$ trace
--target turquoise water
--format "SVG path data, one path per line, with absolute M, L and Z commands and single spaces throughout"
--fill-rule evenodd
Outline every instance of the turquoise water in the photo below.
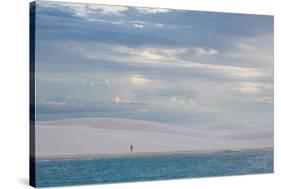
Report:
M 259 152 L 227 152 L 192 155 L 184 155 L 180 154 L 176 155 L 170 155 L 150 157 L 133 157 L 89 159 L 65 160 L 40 160 L 36 161 L 36 186 L 41 187 L 71 185 L 94 184 L 110 183 L 153 180 L 191 178 L 202 177 L 235 175 L 246 174 L 273 173 L 273 151 L 261 151 Z

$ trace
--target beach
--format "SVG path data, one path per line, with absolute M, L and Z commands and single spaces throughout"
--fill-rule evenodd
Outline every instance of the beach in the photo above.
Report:
M 171 125 L 146 121 L 110 118 L 80 118 L 78 119 L 69 119 L 53 121 L 43 121 L 37 122 L 35 130 L 36 134 L 36 154 L 32 154 L 32 157 L 39 160 L 54 159 L 102 158 L 111 157 L 142 156 L 154 156 L 172 154 L 194 154 L 220 152 L 235 151 L 268 150 L 272 150 L 273 142 L 272 137 L 264 138 L 257 137 L 263 131 L 244 129 L 231 130 L 221 129 L 216 132 L 205 130 Z M 243 140 L 243 135 L 249 136 L 247 140 Z M 133 152 L 130 151 L 130 144 L 134 147 Z

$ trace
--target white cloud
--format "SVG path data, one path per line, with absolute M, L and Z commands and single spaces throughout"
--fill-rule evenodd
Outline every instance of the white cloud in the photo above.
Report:
M 177 98 L 175 97 L 171 97 L 169 100 L 170 103 L 176 103 L 177 102 Z
M 201 48 L 194 48 L 194 52 L 195 51 L 197 55 L 213 55 L 218 53 L 219 51 L 216 49 L 211 48 L 207 49 Z
M 123 24 L 128 25 L 132 25 L 132 26 L 137 28 L 152 27 L 162 28 L 164 25 L 161 23 L 154 23 L 142 21 L 126 21 L 122 20 L 116 21 L 97 18 L 94 14 L 97 14 L 113 16 L 119 16 L 121 15 L 128 10 L 128 7 L 124 6 L 108 5 L 90 4 L 80 3 L 73 3 L 49 2 L 45 2 L 41 4 L 41 6 L 47 8 L 61 9 L 66 10 L 71 12 L 75 15 L 79 17 L 83 18 L 91 22 L 95 22 L 108 23 L 118 25 Z M 162 9 L 138 8 L 139 11 L 146 14 L 151 14 L 168 12 L 170 10 L 166 9 Z
M 142 24 L 135 23 L 134 26 L 134 27 L 139 28 L 143 28 L 145 26 Z
M 107 79 L 97 79 L 95 80 L 90 82 L 89 85 L 92 86 L 103 86 L 110 85 L 110 81 Z
M 96 85 L 95 82 L 90 82 L 89 85 L 91 86 L 95 86 Z
M 256 97 L 252 99 L 252 101 L 257 102 L 261 102 L 271 104 L 273 103 L 273 99 L 274 98 L 270 97 L 265 96 L 267 97 Z
M 142 47 L 134 48 L 122 45 L 97 44 L 94 45 L 98 47 L 93 47 L 96 49 L 104 50 L 104 52 L 100 52 L 96 50 L 93 52 L 88 52 L 87 55 L 89 58 L 100 59 L 98 58 L 118 61 L 133 62 L 154 63 L 160 63 L 163 65 L 169 62 L 175 66 L 177 62 L 183 65 L 187 63 L 182 62 L 187 60 L 183 58 L 178 57 L 185 54 L 192 56 L 192 53 L 196 54 L 207 55 L 205 54 L 212 55 L 218 53 L 218 51 L 214 49 L 208 49 L 206 50 L 202 48 L 184 48 L 176 47 L 178 48 L 156 47 Z M 135 27 L 143 28 L 143 24 L 135 24 Z M 89 51 L 88 48 L 84 50 Z M 107 53 L 111 51 L 111 54 Z
M 234 90 L 239 92 L 242 93 L 255 94 L 268 93 L 272 93 L 273 91 L 273 85 L 271 84 L 266 83 L 252 82 L 245 82 L 238 84 L 239 85 L 233 87 Z
M 154 25 L 158 26 L 156 27 L 163 27 L 164 25 L 165 24 L 158 23 Z
M 155 14 L 162 13 L 166 13 L 170 11 L 169 9 L 155 8 L 143 8 L 137 7 L 136 10 L 138 10 L 140 13 L 145 14 Z
M 122 45 L 97 43 L 93 44 L 79 43 L 73 43 L 68 45 L 69 46 L 76 47 L 79 52 L 83 55 L 88 58 L 93 59 L 116 61 L 129 64 L 142 64 L 148 66 L 175 67 L 180 67 L 184 69 L 199 69 L 203 71 L 211 72 L 229 77 L 245 78 L 258 77 L 265 77 L 269 76 L 272 72 L 266 70 L 252 67 L 234 66 L 210 63 L 198 62 L 188 60 L 188 56 L 192 56 L 191 52 L 194 52 L 194 48 L 184 48 L 150 47 L 130 47 Z M 217 53 L 216 50 L 209 49 L 203 52 L 211 54 Z
M 239 40 L 236 44 L 235 43 L 232 49 L 225 53 L 225 58 L 228 59 L 232 60 L 245 62 L 249 65 L 254 64 L 257 66 L 265 68 L 273 68 L 274 49 L 273 48 L 273 35 L 264 35 L 266 36 L 261 36 L 243 39 Z
M 38 103 L 42 105 L 50 106 L 55 107 L 59 107 L 67 105 L 65 102 L 63 102 L 52 100 L 39 100 Z
M 124 23 L 125 22 L 120 20 L 118 21 L 107 20 L 95 18 L 90 17 L 92 18 L 88 18 L 88 21 L 92 22 L 107 23 L 115 25 L 120 25 Z
M 150 83 L 150 80 L 141 75 L 131 75 L 129 78 L 130 82 L 135 85 L 140 86 L 145 86 Z
M 273 60 L 273 50 L 264 46 L 257 46 L 252 44 L 242 43 L 240 42 L 236 44 L 236 49 L 235 49 L 231 52 L 228 55 L 235 58 L 246 58 L 254 60 Z
M 242 85 L 236 88 L 235 89 L 241 92 L 246 93 L 257 93 L 261 92 L 261 89 L 260 89 L 258 84 L 254 83 L 242 83 L 244 84 L 240 84 Z
M 116 53 L 119 53 L 124 56 L 124 57 L 127 61 L 138 62 L 141 60 L 144 63 L 157 63 L 154 61 L 166 60 L 171 58 L 175 58 L 179 55 L 187 52 L 189 50 L 185 48 L 171 48 L 151 47 L 147 47 L 133 48 L 125 46 L 119 45 L 113 45 L 115 46 L 111 46 L 111 50 Z M 118 56 L 117 59 L 118 61 Z
M 112 101 L 115 103 L 120 103 L 121 101 L 119 97 L 115 97 L 111 99 L 113 100 Z
M 197 105 L 197 102 L 195 100 L 191 99 L 189 99 L 189 103 L 192 105 Z
M 109 80 L 106 79 L 104 80 L 105 84 L 109 85 L 110 84 Z
M 207 50 L 207 53 L 210 55 L 217 54 L 219 51 L 217 49 L 213 49 L 211 48 Z
M 188 99 L 178 98 L 174 96 L 173 96 L 169 98 L 168 103 L 170 105 L 179 105 L 192 106 L 196 106 L 197 104 L 197 102 L 193 99 Z
M 121 98 L 117 96 L 115 97 L 114 97 L 111 99 L 113 103 L 119 104 L 120 103 L 124 103 L 122 104 L 127 103 L 131 103 L 131 101 L 130 100 L 126 100 L 120 99 Z
M 136 20 L 134 21 L 130 21 L 124 22 L 124 24 L 131 25 L 135 26 L 133 27 L 142 28 L 146 27 L 155 28 L 160 28 L 164 27 L 164 24 L 160 23 L 149 22 L 140 20 Z
M 118 15 L 123 14 L 121 13 L 128 10 L 128 8 L 124 6 L 107 5 L 87 5 L 87 7 L 93 10 L 97 10 L 100 11 L 101 14 L 108 15 Z
M 67 9 L 75 14 L 76 16 L 84 18 L 90 21 L 92 21 L 97 19 L 90 14 L 97 13 L 104 15 L 122 15 L 123 12 L 128 10 L 128 8 L 124 6 L 106 5 L 100 5 L 80 3 L 52 2 L 43 2 L 41 5 L 41 6 L 49 8 L 54 8 Z

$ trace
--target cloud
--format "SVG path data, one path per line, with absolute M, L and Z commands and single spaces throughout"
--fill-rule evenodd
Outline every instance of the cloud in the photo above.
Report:
M 147 29 L 156 28 L 163 28 L 164 26 L 164 24 L 151 22 L 136 20 L 132 21 L 128 20 L 120 20 L 104 19 L 96 18 L 92 17 L 87 19 L 89 20 L 87 21 L 93 22 L 107 24 L 118 25 L 122 25 L 122 27 L 133 27 L 142 29 L 143 28 L 149 28 Z
M 176 103 L 177 102 L 177 98 L 175 97 L 171 97 L 169 100 L 170 103 Z
M 111 99 L 113 100 L 112 101 L 115 103 L 120 103 L 121 101 L 119 97 L 115 97 Z
M 252 15 L 231 14 L 161 9 L 140 8 L 113 6 L 104 6 L 85 4 L 56 3 L 38 2 L 38 23 L 38 61 L 40 65 L 36 73 L 37 98 L 45 101 L 38 100 L 36 106 L 39 117 L 43 114 L 50 115 L 49 119 L 56 119 L 64 116 L 73 117 L 91 116 L 96 117 L 103 116 L 147 120 L 169 123 L 184 126 L 204 126 L 211 129 L 222 124 L 224 128 L 234 129 L 250 126 L 254 128 L 261 127 L 270 129 L 273 121 L 272 117 L 264 115 L 273 115 L 273 21 L 272 17 Z
M 177 98 L 173 96 L 174 97 L 170 97 L 169 102 L 168 100 L 169 105 L 184 105 L 187 103 L 182 99 L 177 99 Z
M 132 102 L 130 100 L 120 99 L 121 98 L 117 96 L 115 97 L 114 97 L 111 99 L 113 103 L 117 104 L 124 103 L 122 104 L 127 103 L 127 104 L 130 103 Z
M 236 84 L 233 88 L 233 90 L 238 92 L 242 94 L 249 94 L 256 95 L 260 94 L 261 95 L 265 95 L 272 94 L 273 92 L 273 85 L 269 83 L 251 82 L 243 82 Z
M 139 28 L 143 28 L 145 26 L 142 24 L 135 23 L 134 26 L 134 27 Z
M 194 52 L 195 51 L 197 55 L 213 55 L 218 53 L 219 51 L 216 49 L 211 48 L 207 49 L 201 48 L 194 48 Z
M 188 98 L 184 99 L 182 98 L 178 98 L 174 96 L 173 96 L 169 98 L 168 103 L 170 105 L 180 105 L 184 106 L 182 105 L 189 106 L 196 106 L 197 104 L 197 102 L 193 99 Z
M 248 43 L 238 42 L 236 45 L 236 49 L 229 53 L 229 56 L 231 56 L 235 58 L 245 59 L 245 58 L 253 60 L 258 60 L 263 61 L 261 60 L 272 61 L 273 63 L 273 47 L 267 47 L 264 45 L 260 45 Z
M 212 55 L 218 53 L 218 50 L 210 48 L 206 50 L 203 48 L 192 47 L 186 48 L 181 48 L 177 47 L 173 48 L 163 47 L 131 47 L 123 45 L 119 45 L 117 44 L 113 45 L 100 43 L 97 43 L 93 46 L 90 44 L 90 46 L 84 48 L 89 58 L 97 58 L 113 60 L 119 61 L 123 61 L 122 57 L 124 57 L 124 61 L 141 61 L 144 63 L 153 63 L 153 61 L 162 60 L 173 60 L 177 62 L 185 59 L 180 59 L 179 55 L 185 55 L 183 54 L 190 55 Z M 101 51 L 97 52 L 98 51 L 92 52 L 86 49 L 87 48 L 89 49 L 94 48 L 101 49 Z M 137 24 L 137 28 L 138 27 L 142 28 L 141 24 Z M 105 53 L 109 51 L 113 52 L 111 54 Z M 81 44 L 83 48 L 83 44 Z
M 56 2 L 45 2 L 41 3 L 39 2 L 42 7 L 48 8 L 59 9 L 65 12 L 70 11 L 68 12 L 72 12 L 75 16 L 79 17 L 92 21 L 97 17 L 92 15 L 95 14 L 99 14 L 109 16 L 118 16 L 123 14 L 123 12 L 127 11 L 128 7 L 123 6 L 107 5 L 90 4 L 82 3 L 76 3 Z
M 241 38 L 241 39 L 234 42 L 233 46 L 229 50 L 225 52 L 223 61 L 228 60 L 226 59 L 231 60 L 237 63 L 238 64 L 242 64 L 246 66 L 254 66 L 262 68 L 266 70 L 274 68 L 273 67 L 274 52 L 273 45 L 273 34 L 265 34 L 267 35 L 244 38 Z
M 273 97 L 265 96 L 267 97 L 256 97 L 251 100 L 254 102 L 259 102 L 257 103 L 261 102 L 264 103 L 273 104 Z
M 137 28 L 142 28 L 140 29 L 145 28 L 151 29 L 156 28 L 163 28 L 164 26 L 164 24 L 160 23 L 145 21 L 139 20 L 135 20 L 133 21 L 124 21 L 123 24 L 126 25 L 132 25 Z
M 162 13 L 166 13 L 170 12 L 170 9 L 155 8 L 142 8 L 138 7 L 134 9 L 138 10 L 137 11 L 143 14 L 155 14 Z
M 88 84 L 91 86 L 105 86 L 106 84 L 106 86 L 110 85 L 110 81 L 107 79 L 99 79 L 92 81 Z
M 67 105 L 67 103 L 62 101 L 55 100 L 51 100 L 41 99 L 36 102 L 37 103 L 41 105 L 43 105 L 49 107 L 54 107 L 54 108 L 58 107 L 62 107 Z
M 101 14 L 106 15 L 120 15 L 124 12 L 128 10 L 128 8 L 124 6 L 102 5 L 88 5 L 89 8 L 96 11 L 100 11 Z
M 155 25 L 155 26 L 160 27 L 160 28 L 165 26 L 163 25 L 165 24 L 158 23 L 156 24 Z
M 257 93 L 261 92 L 261 89 L 260 89 L 258 84 L 254 83 L 242 83 L 240 87 L 236 88 L 235 89 L 243 93 Z
M 193 105 L 197 105 L 197 102 L 195 100 L 191 99 L 190 98 L 189 103 Z
M 124 24 L 124 22 L 120 20 L 118 21 L 108 20 L 96 18 L 88 18 L 88 21 L 93 22 L 102 23 L 106 24 L 119 25 Z
M 126 63 L 133 63 L 137 65 L 142 64 L 148 66 L 153 66 L 170 67 L 188 69 L 199 69 L 202 71 L 212 72 L 221 75 L 229 77 L 245 78 L 258 77 L 262 77 L 271 74 L 264 71 L 256 68 L 239 66 L 224 65 L 212 63 L 212 64 L 201 62 L 191 61 L 187 59 L 192 55 L 192 52 L 196 52 L 197 47 L 192 49 L 192 47 L 188 48 L 146 47 L 132 47 L 121 45 L 117 45 L 101 44 L 96 43 L 87 45 L 83 44 L 71 45 L 74 46 L 80 46 L 83 53 L 85 57 L 92 59 L 103 60 L 116 61 Z M 201 50 L 204 48 L 200 48 L 200 53 L 204 55 L 217 53 L 217 51 L 213 49 L 205 50 Z M 194 57 L 197 53 L 193 55 Z
M 139 86 L 145 86 L 149 84 L 150 82 L 150 80 L 141 75 L 131 75 L 129 78 L 130 82 L 134 85 Z

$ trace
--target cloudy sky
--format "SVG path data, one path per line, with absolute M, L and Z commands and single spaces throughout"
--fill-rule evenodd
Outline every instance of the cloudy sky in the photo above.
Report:
M 182 126 L 199 127 L 223 127 L 268 128 L 273 130 L 273 17 L 269 16 L 190 11 L 162 9 L 155 9 L 100 5 L 59 3 L 39 1 L 36 8 L 36 120 L 52 120 L 66 118 L 89 117 L 110 117 L 151 121 L 159 122 Z

